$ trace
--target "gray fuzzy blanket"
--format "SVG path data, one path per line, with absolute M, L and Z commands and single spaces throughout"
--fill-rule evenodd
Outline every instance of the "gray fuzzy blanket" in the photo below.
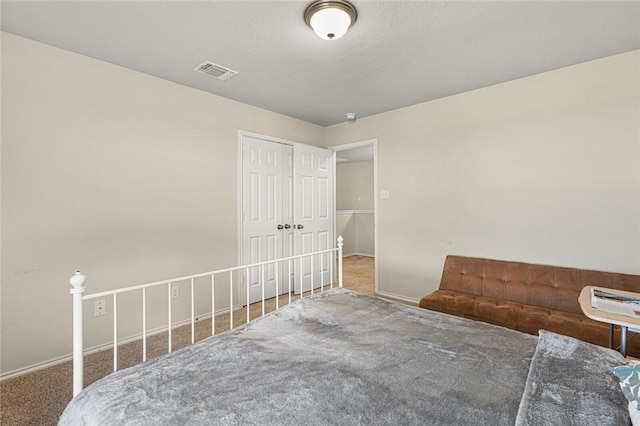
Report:
M 515 425 L 582 425 L 604 426 L 629 425 L 630 421 L 626 407 L 627 401 L 619 387 L 618 381 L 615 375 L 611 373 L 611 367 L 626 364 L 624 358 L 617 352 L 561 335 L 541 330 L 540 337 L 530 368 L 527 382 Z
M 507 329 L 395 303 L 338 289 L 303 299 L 235 330 L 204 340 L 190 347 L 134 367 L 117 372 L 89 386 L 70 403 L 60 419 L 60 425 L 334 425 L 419 425 L 513 425 L 518 417 L 519 424 L 543 424 L 527 413 L 535 411 L 538 395 L 526 396 L 529 409 L 519 407 L 525 388 L 535 391 L 540 386 L 526 383 L 535 350 L 538 338 Z M 619 403 L 624 418 L 627 406 L 623 396 Z M 574 410 L 568 404 L 560 403 L 563 409 Z M 574 377 L 575 371 L 558 373 Z M 595 384 L 581 382 L 580 386 L 588 387 Z

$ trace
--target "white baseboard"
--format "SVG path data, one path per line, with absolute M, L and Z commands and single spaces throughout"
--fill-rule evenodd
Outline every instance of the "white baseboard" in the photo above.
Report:
M 393 299 L 417 305 L 419 305 L 419 299 L 408 298 L 408 297 L 386 292 L 377 292 L 376 295 L 379 296 L 386 298 Z
M 375 256 L 371 254 L 367 254 L 363 253 L 353 252 L 355 253 L 343 254 L 343 258 L 345 257 L 358 256 L 374 258 Z
M 72 353 L 59 357 L 38 363 L 25 367 L 0 374 L 0 381 L 16 377 L 67 362 L 73 360 Z M 113 349 L 113 342 L 99 345 L 83 350 L 84 356 L 96 353 L 101 351 Z M 142 340 L 142 332 L 118 340 L 118 346 L 140 340 Z M 147 338 L 162 333 L 167 332 L 168 326 L 163 326 L 147 331 Z M 191 323 L 191 319 L 187 319 L 182 321 L 177 322 L 172 325 L 173 330 Z M 197 317 L 196 322 L 211 318 L 211 312 Z M 230 309 L 226 308 L 216 312 L 216 316 L 228 313 Z

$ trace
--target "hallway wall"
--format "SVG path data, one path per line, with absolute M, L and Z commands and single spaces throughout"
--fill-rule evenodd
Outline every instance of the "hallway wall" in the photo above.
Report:
M 337 208 L 336 227 L 338 235 L 342 235 L 345 239 L 344 253 L 347 255 L 356 254 L 368 256 L 374 256 L 374 216 L 373 212 L 374 206 L 374 184 L 373 161 L 341 162 L 336 164 L 336 202 Z

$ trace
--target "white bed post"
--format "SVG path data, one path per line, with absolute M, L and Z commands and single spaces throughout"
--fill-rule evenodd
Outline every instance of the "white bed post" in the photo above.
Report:
M 85 290 L 84 283 L 86 282 L 86 278 L 80 271 L 76 271 L 75 275 L 70 278 L 70 283 L 72 287 L 70 293 L 73 297 L 73 398 L 83 389 L 83 294 Z
M 338 252 L 338 283 L 340 288 L 344 287 L 343 286 L 343 242 L 344 240 L 342 236 L 339 236 L 337 240 Z

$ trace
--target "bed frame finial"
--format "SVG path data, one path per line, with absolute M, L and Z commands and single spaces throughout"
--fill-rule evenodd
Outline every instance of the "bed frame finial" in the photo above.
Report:
M 84 292 L 84 284 L 86 281 L 86 276 L 83 275 L 80 271 L 76 271 L 74 275 L 70 278 L 69 282 L 73 288 L 71 294 L 74 294 L 73 290 L 79 289 L 83 290 L 80 292 Z
M 83 389 L 83 294 L 85 290 L 84 285 L 86 281 L 86 277 L 80 271 L 76 271 L 69 281 L 72 287 L 69 291 L 73 298 L 73 395 L 74 397 Z

